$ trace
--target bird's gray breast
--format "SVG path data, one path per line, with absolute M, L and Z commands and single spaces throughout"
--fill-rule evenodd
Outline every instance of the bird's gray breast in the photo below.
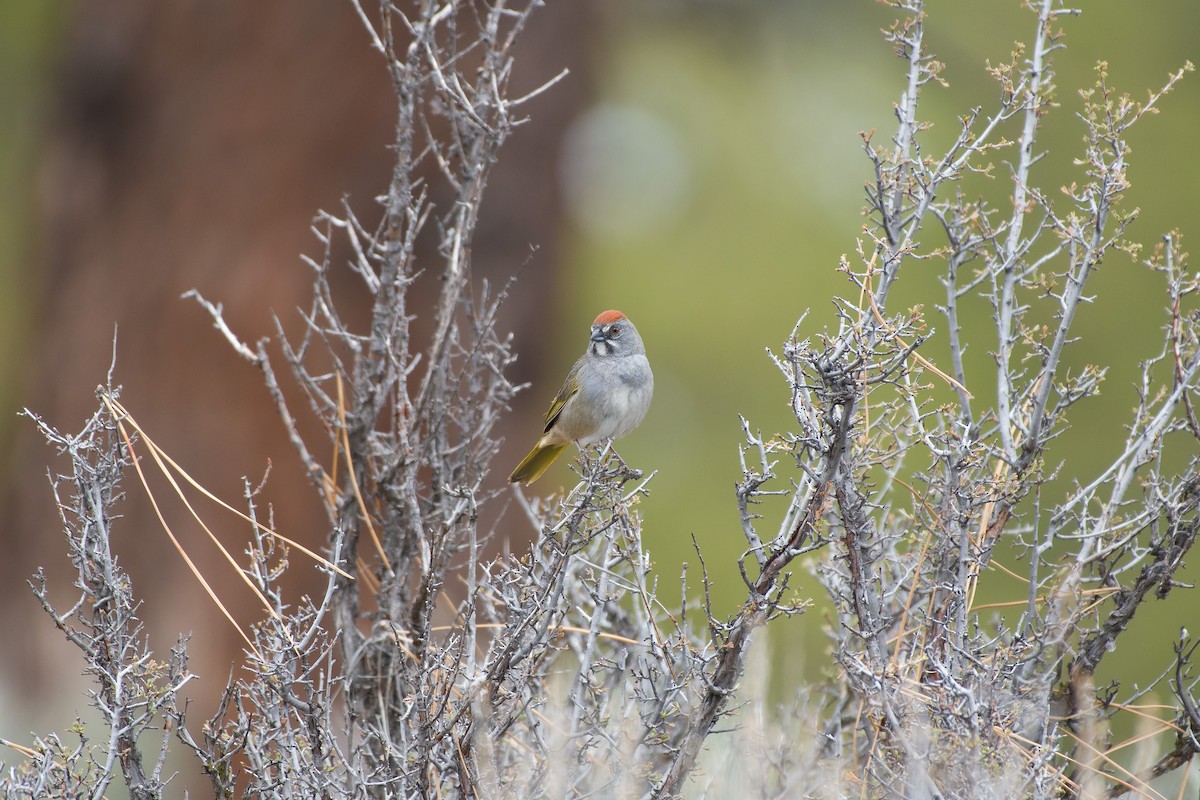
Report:
M 648 411 L 653 391 L 653 376 L 645 355 L 638 354 L 628 356 L 595 360 L 591 365 L 591 377 L 582 381 L 581 394 L 587 395 L 582 406 L 595 410 L 591 420 L 593 430 L 577 440 L 583 445 L 605 439 L 622 437 L 632 431 L 642 420 Z

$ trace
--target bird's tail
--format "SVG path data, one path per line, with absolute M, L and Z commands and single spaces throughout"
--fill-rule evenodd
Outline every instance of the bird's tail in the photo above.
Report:
M 528 484 L 538 479 L 557 458 L 566 445 L 562 444 L 537 445 L 530 452 L 517 466 L 509 478 L 510 483 L 520 482 Z

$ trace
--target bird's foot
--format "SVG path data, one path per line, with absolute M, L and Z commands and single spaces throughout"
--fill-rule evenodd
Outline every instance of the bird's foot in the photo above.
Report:
M 600 450 L 599 459 L 608 474 L 624 481 L 640 479 L 643 475 L 642 471 L 628 465 L 612 445 L 613 440 L 608 438 Z
M 609 481 L 614 481 L 621 483 L 642 478 L 643 472 L 627 465 L 612 445 L 612 439 L 606 439 L 593 450 L 589 447 L 581 448 L 581 466 L 584 473 Z M 595 459 L 590 455 L 595 452 Z

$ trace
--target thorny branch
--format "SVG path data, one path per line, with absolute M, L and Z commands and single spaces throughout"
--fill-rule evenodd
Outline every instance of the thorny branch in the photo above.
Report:
M 368 9 L 352 0 L 396 92 L 395 167 L 375 224 L 344 206 L 317 219 L 322 255 L 308 260 L 315 289 L 299 336 L 245 344 L 223 321 L 221 307 L 193 294 L 238 356 L 254 364 L 325 508 L 331 569 L 322 596 L 289 604 L 278 589 L 288 552 L 259 525 L 255 488 L 246 486 L 250 539 L 244 572 L 269 609 L 253 631 L 254 656 L 197 738 L 175 699 L 188 678 L 182 644 L 165 667 L 149 660 L 128 583 L 107 551 L 110 508 L 127 457 L 103 409 L 78 438 L 42 429 L 73 460 L 75 500 L 60 500 L 83 595 L 71 610 L 60 612 L 34 587 L 50 616 L 86 657 L 109 734 L 98 748 L 46 736 L 12 778 L 10 796 L 42 796 L 46 786 L 85 787 L 71 796 L 100 796 L 119 768 L 134 797 L 161 797 L 167 738 L 155 756 L 142 754 L 139 734 L 160 723 L 197 756 L 218 797 L 679 797 L 1063 797 L 1152 793 L 1147 783 L 1193 762 L 1200 737 L 1190 634 L 1183 632 L 1163 673 L 1179 706 L 1174 721 L 1159 720 L 1174 742 L 1137 775 L 1119 764 L 1106 722 L 1149 689 L 1096 688 L 1093 675 L 1145 604 L 1185 587 L 1178 576 L 1200 527 L 1195 397 L 1200 375 L 1197 281 L 1173 232 L 1144 263 L 1164 285 L 1163 347 L 1144 363 L 1124 446 L 1107 464 L 1080 464 L 1054 448 L 1072 407 L 1098 392 L 1105 367 L 1067 370 L 1077 315 L 1105 258 L 1140 252 L 1126 237 L 1135 215 L 1121 208 L 1128 181 L 1128 133 L 1191 67 L 1185 66 L 1143 104 L 1112 91 L 1104 64 L 1081 98 L 1085 142 L 1076 181 L 1059 194 L 1033 182 L 1041 121 L 1056 108 L 1053 61 L 1063 47 L 1062 21 L 1078 12 L 1050 0 L 1031 2 L 1031 44 L 989 69 L 997 95 L 959 118 L 952 144 L 932 156 L 918 97 L 944 82 L 919 0 L 890 2 L 901 16 L 884 36 L 902 59 L 905 81 L 889 143 L 865 134 L 867 226 L 841 269 L 851 286 L 822 335 L 790 337 L 773 359 L 785 380 L 795 428 L 767 437 L 746 422 L 736 503 L 747 547 L 739 561 L 746 599 L 728 616 L 718 610 L 699 548 L 701 602 L 665 607 L 641 530 L 649 479 L 610 456 L 582 453 L 577 486 L 557 498 L 508 500 L 484 486 L 497 445 L 494 430 L 515 389 L 504 376 L 513 354 L 494 322 L 505 293 L 472 278 L 472 243 L 489 174 L 524 102 L 563 76 L 512 100 L 507 95 L 516 39 L 536 5 L 435 0 Z M 778 725 L 764 721 L 752 641 L 771 621 L 803 612 L 796 568 L 810 565 L 832 602 L 830 637 L 838 671 L 820 692 L 803 692 Z M 941 269 L 949 360 L 941 370 L 920 351 L 936 335 L 919 308 L 899 313 L 888 301 L 914 262 Z M 991 617 L 975 594 L 999 570 L 1027 584 L 1012 619 Z M 532 523 L 533 543 L 497 557 L 491 540 L 505 507 Z M 347 268 L 371 297 L 369 320 L 356 327 L 329 276 Z M 995 332 L 984 342 L 965 316 L 988 308 Z M 773 535 L 762 528 L 771 496 L 787 500 Z M 321 422 L 323 441 L 301 433 L 305 414 Z M 983 368 L 996 373 L 994 395 L 979 388 Z M 969 345 L 992 352 L 986 366 L 966 355 Z M 435 282 L 433 303 L 413 299 Z M 724 719 L 738 731 L 715 735 Z
M 869 796 L 986 796 L 986 774 L 1039 798 L 1077 791 L 1085 783 L 1137 788 L 1144 780 L 1117 770 L 1100 731 L 1119 705 L 1091 687 L 1091 675 L 1148 597 L 1167 594 L 1194 540 L 1196 459 L 1174 472 L 1165 468 L 1164 448 L 1184 452 L 1200 433 L 1190 409 L 1200 376 L 1197 318 L 1179 302 L 1196 291 L 1172 234 L 1148 265 L 1164 276 L 1168 309 L 1163 352 L 1147 361 L 1125 451 L 1055 504 L 1045 502 L 1053 475 L 1044 466 L 1071 406 L 1096 393 L 1105 370 L 1097 366 L 1069 375 L 1062 366 L 1089 280 L 1110 252 L 1137 253 L 1125 234 L 1135 214 L 1121 211 L 1129 149 L 1125 137 L 1191 67 L 1186 65 L 1142 105 L 1112 91 L 1101 63 L 1095 88 L 1082 92 L 1085 139 L 1081 176 L 1060 208 L 1032 180 L 1040 121 L 1054 106 L 1052 56 L 1064 46 L 1059 20 L 1078 12 L 1038 1 L 1032 48 L 1017 47 L 1010 62 L 989 68 L 999 88 L 995 110 L 963 116 L 961 133 L 940 158 L 925 153 L 916 97 L 928 85 L 941 83 L 941 65 L 927 50 L 922 2 L 896 2 L 904 16 L 886 34 L 907 65 L 907 84 L 896 106 L 898 129 L 889 147 L 863 137 L 875 176 L 865 189 L 871 220 L 859 249 L 861 269 L 842 263 L 862 301 L 837 303 L 838 328 L 813 342 L 793 337 L 775 361 L 789 382 L 798 431 L 773 438 L 769 446 L 744 423 L 750 453 L 736 497 L 757 577 L 741 564 L 750 595 L 729 626 L 710 689 L 659 792 L 677 793 L 742 673 L 750 633 L 766 622 L 780 602 L 781 579 L 799 554 L 823 548 L 822 580 L 838 612 L 833 640 L 846 679 L 829 705 L 843 715 L 832 728 L 846 732 L 837 749 L 853 759 Z M 943 262 L 950 350 L 949 374 L 918 359 L 912 345 L 928 338 L 920 311 L 887 317 L 888 294 L 913 260 Z M 1028 559 L 1029 604 L 1015 625 L 986 621 L 974 604 L 975 591 L 1002 540 Z M 960 308 L 977 296 L 992 306 L 996 330 L 994 403 L 973 396 Z M 782 458 L 796 464 L 789 508 L 777 538 L 765 543 L 748 509 L 776 489 Z M 1007 215 L 955 187 L 979 177 L 994 181 L 990 158 L 1015 149 L 1007 175 L 1013 210 Z M 936 383 L 949 385 L 957 402 L 941 402 Z M 1067 708 L 1066 739 L 1051 711 Z M 932 226 L 945 234 L 946 244 L 928 246 Z M 1015 123 L 1020 131 L 1014 143 L 999 135 Z M 1033 321 L 1045 314 L 1054 320 L 1041 334 Z

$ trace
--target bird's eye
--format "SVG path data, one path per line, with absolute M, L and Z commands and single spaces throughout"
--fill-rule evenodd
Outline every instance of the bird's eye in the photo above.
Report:
M 612 338 L 616 338 L 620 336 L 621 332 L 620 326 L 613 324 L 609 329 L 608 335 Z

